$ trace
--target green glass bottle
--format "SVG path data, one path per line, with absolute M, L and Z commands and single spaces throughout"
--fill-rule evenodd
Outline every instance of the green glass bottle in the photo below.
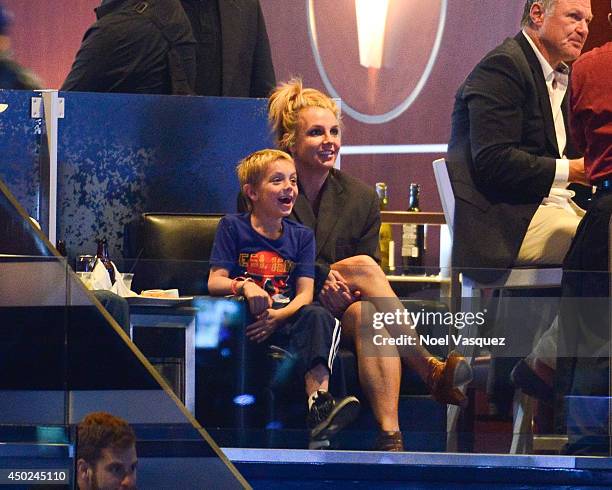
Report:
M 385 273 L 390 273 L 395 270 L 394 261 L 394 244 L 391 224 L 387 223 L 381 223 L 379 234 L 379 244 L 381 259 L 381 267 Z M 380 210 L 383 211 L 387 209 L 388 205 L 388 192 L 386 183 L 380 182 L 376 184 L 376 191 L 378 195 L 380 204 Z

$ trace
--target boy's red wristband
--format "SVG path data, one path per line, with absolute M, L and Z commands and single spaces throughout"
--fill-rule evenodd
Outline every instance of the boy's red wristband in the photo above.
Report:
M 240 282 L 253 282 L 252 278 L 247 278 L 240 276 L 233 279 L 231 285 L 231 291 L 234 296 L 238 296 L 238 286 Z M 243 288 L 244 290 L 244 285 Z

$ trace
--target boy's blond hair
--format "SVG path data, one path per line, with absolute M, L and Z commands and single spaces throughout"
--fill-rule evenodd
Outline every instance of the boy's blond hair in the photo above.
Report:
M 252 210 L 252 203 L 250 199 L 244 191 L 244 187 L 247 183 L 254 187 L 261 183 L 270 164 L 278 160 L 285 160 L 293 163 L 292 157 L 287 153 L 283 151 L 274 149 L 264 149 L 255 152 L 249 155 L 240 161 L 236 168 L 236 172 L 238 177 L 241 191 L 248 202 L 249 210 Z

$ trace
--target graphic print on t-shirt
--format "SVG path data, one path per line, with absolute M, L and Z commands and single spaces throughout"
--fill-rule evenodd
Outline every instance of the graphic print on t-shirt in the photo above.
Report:
M 276 306 L 283 306 L 291 301 L 292 292 L 288 283 L 289 276 L 294 267 L 294 262 L 284 259 L 276 252 L 266 250 L 250 253 L 241 253 L 239 257 L 239 263 L 246 271 L 245 276 L 251 279 L 269 294 Z

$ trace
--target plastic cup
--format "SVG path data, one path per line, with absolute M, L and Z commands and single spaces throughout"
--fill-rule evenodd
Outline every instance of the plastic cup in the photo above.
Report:
M 79 278 L 83 283 L 87 289 L 92 289 L 92 272 L 86 272 L 78 271 L 76 273 Z
M 76 272 L 89 272 L 93 271 L 94 265 L 95 265 L 96 257 L 92 255 L 79 255 L 76 259 Z
M 122 273 L 122 279 L 126 287 L 131 290 L 131 286 L 134 275 L 134 273 Z

